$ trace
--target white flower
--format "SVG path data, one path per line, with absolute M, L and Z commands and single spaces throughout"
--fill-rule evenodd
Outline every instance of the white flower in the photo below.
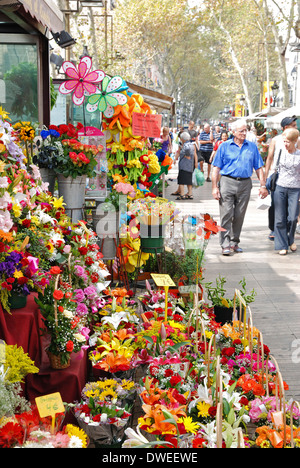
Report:
M 69 443 L 68 448 L 82 448 L 82 442 L 80 438 L 74 435 L 73 434 L 70 438 L 70 442 Z
M 63 314 L 66 318 L 72 319 L 73 317 L 73 312 L 67 309 L 64 309 Z
M 9 185 L 8 179 L 5 175 L 4 177 L 0 177 L 0 188 L 7 188 Z
M 149 441 L 141 434 L 139 427 L 137 427 L 137 431 L 136 432 L 131 428 L 126 428 L 125 433 L 128 438 L 124 443 L 123 442 L 122 448 L 131 448 L 136 447 L 143 446 L 146 444 L 147 447 L 150 447 Z

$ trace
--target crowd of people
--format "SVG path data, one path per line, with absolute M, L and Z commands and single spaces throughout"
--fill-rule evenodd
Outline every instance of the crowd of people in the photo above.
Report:
M 299 233 L 300 168 L 300 136 L 297 126 L 297 116 L 283 118 L 281 123 L 282 131 L 279 135 L 276 130 L 271 131 L 268 137 L 266 132 L 258 136 L 255 128 L 251 128 L 245 119 L 239 119 L 231 125 L 230 132 L 219 126 L 212 126 L 206 123 L 201 127 L 196 128 L 194 122 L 190 122 L 187 129 L 182 129 L 178 132 L 170 132 L 168 128 L 164 130 L 164 138 L 170 154 L 172 154 L 175 164 L 178 160 L 178 189 L 170 195 L 177 196 L 177 200 L 193 200 L 193 193 L 192 176 L 196 167 L 207 174 L 206 181 L 212 183 L 212 197 L 219 202 L 220 224 L 223 229 L 220 233 L 220 243 L 223 255 L 229 255 L 244 252 L 240 245 L 240 237 L 252 189 L 252 177 L 254 170 L 260 183 L 259 196 L 263 199 L 270 196 L 270 207 L 268 213 L 268 226 L 270 230 L 269 239 L 274 242 L 274 249 L 281 255 L 286 255 L 289 251 L 294 252 L 298 249 L 295 240 L 295 232 Z M 271 188 L 270 182 L 273 173 L 277 173 L 275 187 Z M 187 193 L 183 192 L 187 185 Z M 168 140 L 166 134 L 170 135 Z

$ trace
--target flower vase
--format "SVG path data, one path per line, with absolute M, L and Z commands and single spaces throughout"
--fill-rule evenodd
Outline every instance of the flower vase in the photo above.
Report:
M 39 169 L 43 183 L 48 183 L 48 191 L 52 193 L 52 195 L 54 194 L 55 182 L 56 178 L 56 174 L 54 170 L 53 169 L 45 168 L 39 168 Z
M 61 174 L 57 174 L 59 197 L 63 197 L 64 202 L 66 205 L 66 213 L 70 218 L 72 223 L 76 223 L 84 218 L 83 213 L 85 199 L 86 181 L 86 175 L 81 176 L 74 179 L 71 177 L 65 177 Z
M 105 211 L 102 209 L 100 204 L 97 209 L 93 210 L 92 214 L 93 228 L 97 235 L 100 240 L 100 244 L 104 260 L 116 258 L 116 240 L 120 222 L 120 211 Z
M 146 253 L 159 253 L 163 252 L 165 236 L 165 232 L 166 226 L 165 224 L 144 224 L 140 223 L 140 230 L 141 250 Z
M 8 301 L 10 309 L 18 309 L 26 307 L 27 301 L 27 296 L 16 293 L 12 293 Z

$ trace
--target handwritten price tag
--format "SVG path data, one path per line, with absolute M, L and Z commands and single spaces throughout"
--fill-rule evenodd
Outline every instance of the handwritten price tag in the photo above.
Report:
M 35 398 L 36 403 L 39 413 L 40 417 L 42 418 L 50 416 L 52 417 L 52 427 L 54 428 L 55 419 L 55 415 L 59 413 L 64 413 L 65 411 L 64 405 L 61 396 L 59 392 L 50 394 L 40 397 Z
M 157 287 L 172 287 L 176 286 L 175 284 L 169 275 L 165 274 L 151 274 L 151 276 L 153 279 Z

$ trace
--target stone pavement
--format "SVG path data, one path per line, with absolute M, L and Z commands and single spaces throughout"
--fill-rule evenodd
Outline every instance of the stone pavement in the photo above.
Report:
M 214 281 L 216 277 L 220 275 L 225 277 L 227 290 L 233 298 L 235 288 L 239 289 L 239 281 L 244 277 L 246 281 L 246 288 L 249 292 L 254 288 L 257 294 L 254 303 L 250 304 L 254 326 L 259 329 L 263 337 L 263 341 L 270 349 L 272 355 L 277 361 L 283 379 L 289 386 L 285 396 L 300 401 L 300 236 L 295 236 L 299 251 L 281 257 L 274 250 L 274 243 L 268 239 L 268 225 L 267 210 L 258 210 L 256 206 L 259 183 L 254 174 L 251 199 L 247 212 L 242 232 L 240 245 L 245 251 L 227 258 L 221 255 L 218 235 L 211 238 L 206 251 L 204 267 L 204 282 Z M 177 202 L 180 209 L 186 214 L 210 213 L 219 225 L 219 215 L 218 202 L 213 199 L 211 193 L 211 182 L 205 182 L 204 186 L 193 190 L 194 200 L 177 201 L 176 197 L 169 195 L 177 189 L 177 176 L 178 166 L 174 166 L 169 173 L 167 179 L 169 185 L 166 190 L 166 197 Z

